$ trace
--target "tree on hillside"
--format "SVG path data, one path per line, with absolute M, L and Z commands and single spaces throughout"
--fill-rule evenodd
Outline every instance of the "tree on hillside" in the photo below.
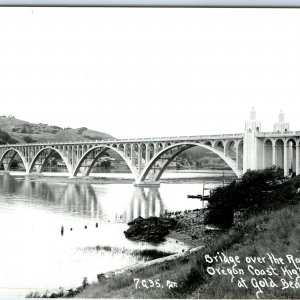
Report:
M 0 128 L 0 144 L 14 144 L 18 143 L 18 141 L 11 137 L 7 132 L 3 131 Z
M 296 193 L 296 187 L 298 183 L 300 186 L 300 177 L 298 176 L 293 180 L 285 178 L 283 175 L 283 170 L 275 167 L 274 167 L 263 170 L 247 171 L 241 179 L 233 181 L 227 186 L 216 188 L 209 200 L 207 208 L 208 212 L 204 222 L 227 228 L 231 226 L 233 222 L 234 210 L 243 210 L 247 212 L 253 212 L 264 209 L 273 209 L 299 199 L 299 197 Z

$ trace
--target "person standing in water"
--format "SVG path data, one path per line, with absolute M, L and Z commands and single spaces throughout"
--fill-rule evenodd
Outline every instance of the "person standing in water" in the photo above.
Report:
M 64 232 L 64 226 L 61 226 L 61 236 L 63 236 Z

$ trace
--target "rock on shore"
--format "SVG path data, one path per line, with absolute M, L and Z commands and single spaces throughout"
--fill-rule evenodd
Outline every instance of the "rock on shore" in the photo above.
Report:
M 157 217 L 150 217 L 145 219 L 141 217 L 139 217 L 128 223 L 129 227 L 128 230 L 124 231 L 126 238 L 137 241 L 158 242 L 163 241 L 165 236 L 177 225 L 177 221 L 173 218 Z

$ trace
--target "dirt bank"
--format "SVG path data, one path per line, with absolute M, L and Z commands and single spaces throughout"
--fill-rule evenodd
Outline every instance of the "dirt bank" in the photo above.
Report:
M 175 228 L 169 233 L 168 237 L 175 239 L 189 245 L 190 248 L 195 247 L 201 246 L 206 244 L 212 239 L 216 238 L 222 234 L 223 232 L 219 230 L 208 227 L 203 224 L 205 212 L 205 210 L 195 209 L 197 210 L 190 210 L 182 212 L 172 213 L 166 213 L 165 215 L 175 218 L 177 220 L 177 224 Z

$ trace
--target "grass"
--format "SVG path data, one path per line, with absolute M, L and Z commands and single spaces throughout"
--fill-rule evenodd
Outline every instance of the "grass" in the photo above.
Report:
M 218 251 L 228 256 L 239 256 L 241 260 L 240 268 L 247 270 L 247 265 L 244 261 L 247 256 L 265 257 L 267 253 L 272 253 L 279 258 L 289 254 L 300 257 L 300 205 L 298 204 L 276 210 L 266 211 L 249 216 L 239 227 L 233 228 L 219 238 L 211 241 L 203 250 L 187 258 L 150 267 L 134 273 L 120 276 L 114 279 L 95 284 L 91 284 L 77 296 L 81 298 L 193 298 L 235 298 L 243 299 L 256 298 L 257 288 L 253 287 L 250 282 L 253 277 L 259 280 L 263 276 L 253 276 L 248 272 L 243 276 L 248 285 L 248 289 L 237 287 L 237 276 L 233 283 L 229 276 L 210 276 L 206 269 L 209 265 L 204 258 L 205 254 L 215 255 Z M 261 298 L 300 298 L 300 289 L 293 289 L 269 288 L 262 288 L 263 293 L 257 294 Z M 135 288 L 134 278 L 145 279 L 147 283 L 151 280 L 158 279 L 162 282 L 171 281 L 177 282 L 178 287 L 173 289 L 163 288 Z M 272 276 L 273 281 L 280 286 L 281 276 Z M 253 266 L 260 269 L 268 266 L 253 262 Z M 224 263 L 217 263 L 214 267 L 225 267 Z
M 162 292 L 167 290 L 162 288 L 148 289 L 146 290 L 142 288 L 136 290 L 134 278 L 138 278 L 141 280 L 145 279 L 154 281 L 159 279 L 162 284 L 168 280 L 175 280 L 179 274 L 184 275 L 188 272 L 190 268 L 188 263 L 183 260 L 164 263 L 160 266 L 150 267 L 146 269 L 137 271 L 133 274 L 124 274 L 106 282 L 102 283 L 92 284 L 76 297 L 83 298 L 133 298 L 161 298 Z
M 300 209 L 300 204 L 275 211 L 266 212 L 250 217 L 241 228 L 240 232 L 244 232 L 244 235 L 234 247 L 229 247 L 224 253 L 228 256 L 239 256 L 242 262 L 239 267 L 246 270 L 248 263 L 244 262 L 246 257 L 266 257 L 267 253 L 271 253 L 278 257 L 285 258 L 285 254 L 291 254 L 299 258 L 300 232 L 300 221 L 299 217 Z M 219 276 L 212 276 L 202 285 L 191 294 L 197 298 L 202 298 L 204 294 L 206 298 L 234 298 L 256 298 L 257 295 L 261 298 L 280 298 L 284 299 L 289 298 L 299 298 L 300 294 L 300 289 L 286 289 L 282 290 L 281 278 L 286 278 L 279 271 L 280 268 L 273 265 L 277 269 L 279 276 L 253 276 L 247 271 L 243 277 L 247 283 L 248 289 L 242 288 L 238 288 L 236 283 L 231 283 L 229 277 Z M 251 285 L 251 278 L 260 280 L 264 277 L 271 277 L 278 287 L 270 287 L 260 288 L 264 293 L 255 294 L 260 290 Z M 261 269 L 265 269 L 269 264 L 251 263 L 254 268 Z M 292 268 L 292 264 L 286 264 L 288 267 Z

